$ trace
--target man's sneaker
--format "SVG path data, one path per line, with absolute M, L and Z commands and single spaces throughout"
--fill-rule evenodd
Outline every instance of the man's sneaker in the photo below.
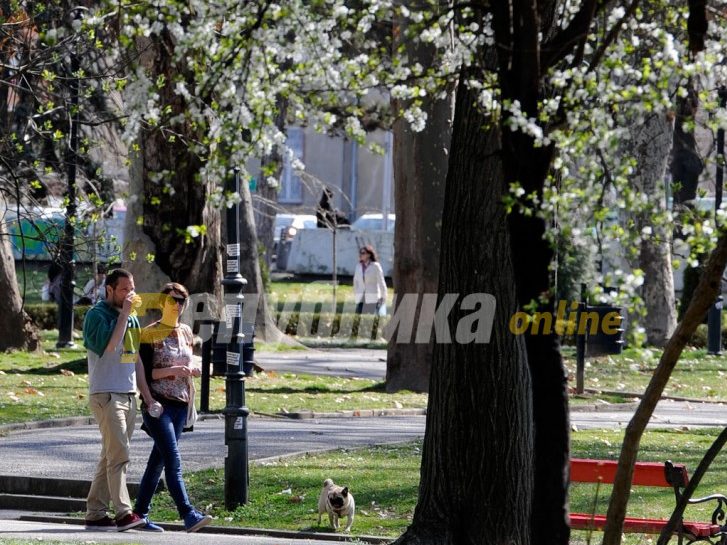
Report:
M 184 517 L 185 530 L 189 533 L 195 532 L 203 527 L 207 525 L 212 521 L 212 517 L 208 515 L 202 515 L 199 511 L 193 510 Z
M 123 531 L 140 526 L 146 524 L 146 520 L 138 515 L 132 512 L 116 520 L 116 527 L 118 532 Z
M 116 522 L 109 517 L 105 515 L 103 518 L 96 520 L 85 520 L 85 529 L 93 531 L 117 531 L 117 527 Z
M 141 517 L 145 520 L 145 524 L 134 528 L 137 530 L 151 532 L 157 532 L 159 533 L 164 532 L 164 529 L 160 526 L 152 522 L 146 517 Z

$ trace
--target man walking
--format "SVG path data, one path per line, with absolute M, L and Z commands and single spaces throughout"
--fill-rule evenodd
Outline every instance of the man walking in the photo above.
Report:
M 140 324 L 132 310 L 136 297 L 133 276 L 124 269 L 115 269 L 106 277 L 106 299 L 99 302 L 86 313 L 83 329 L 84 345 L 87 349 L 89 393 L 89 404 L 100 429 L 102 444 L 100 458 L 87 499 L 86 529 L 104 531 L 123 531 L 145 524 L 146 520 L 133 513 L 126 482 L 126 473 L 129 460 L 130 439 L 133 432 L 136 413 L 136 377 L 145 377 L 138 356 Z M 146 382 L 139 380 L 139 386 L 145 399 L 152 401 Z M 115 507 L 115 520 L 107 516 L 110 502 Z

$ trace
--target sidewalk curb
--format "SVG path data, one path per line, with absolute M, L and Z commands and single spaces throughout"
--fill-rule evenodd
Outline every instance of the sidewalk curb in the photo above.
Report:
M 353 541 L 370 543 L 374 545 L 388 543 L 395 539 L 390 537 L 337 534 L 323 532 L 293 531 L 256 528 L 221 526 L 208 526 L 202 529 L 197 533 L 232 535 L 255 535 L 289 539 L 307 539 L 337 542 L 349 542 Z M 58 517 L 42 515 L 21 515 L 17 520 L 29 522 L 41 522 L 80 525 L 84 525 L 84 520 L 80 518 L 68 517 Z M 166 530 L 179 531 L 184 531 L 183 524 L 161 522 L 157 524 Z M 125 535 L 134 535 L 133 530 Z M 94 535 L 90 531 L 88 535 Z
M 300 419 L 325 418 L 385 417 L 392 416 L 409 416 L 426 415 L 426 409 L 392 409 L 358 409 L 332 412 L 299 411 L 286 413 L 266 414 L 252 412 L 248 418 L 277 418 Z M 97 424 L 93 416 L 83 416 L 81 417 L 73 417 L 0 425 L 0 435 L 14 432 L 41 429 L 93 425 Z M 220 412 L 198 414 L 198 420 L 224 420 L 225 416 Z M 137 414 L 137 423 L 141 422 L 141 417 Z
M 301 411 L 284 413 L 277 413 L 277 416 L 293 419 L 337 418 L 355 418 L 399 416 L 412 416 L 427 415 L 427 409 L 358 409 L 356 410 L 347 410 L 332 412 Z
M 629 410 L 637 407 L 644 395 L 643 393 L 611 390 L 605 390 L 593 388 L 586 388 L 584 392 L 592 394 L 600 394 L 616 396 L 627 398 L 635 398 L 638 400 L 624 403 L 609 403 L 605 402 L 580 405 L 570 405 L 570 411 L 584 411 L 588 410 L 597 411 L 607 411 Z M 684 402 L 698 404 L 723 405 L 727 405 L 727 401 L 723 400 L 715 400 L 668 395 L 662 395 L 658 401 L 671 401 Z

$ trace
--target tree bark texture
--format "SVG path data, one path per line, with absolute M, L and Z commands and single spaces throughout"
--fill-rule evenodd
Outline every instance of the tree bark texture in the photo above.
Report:
M 644 272 L 644 283 L 642 287 L 642 295 L 647 312 L 644 324 L 648 343 L 658 347 L 664 347 L 676 327 L 677 319 L 671 255 L 671 230 L 659 225 L 652 226 L 648 216 L 652 213 L 646 213 L 637 218 L 637 226 L 641 229 L 647 226 L 652 227 L 652 234 L 643 238 L 640 249 L 639 266 Z M 673 138 L 673 121 L 663 113 L 651 113 L 642 124 L 632 129 L 632 139 L 637 164 L 633 179 L 636 186 L 649 200 L 654 212 L 665 214 L 666 208 L 666 197 L 663 182 Z
M 394 126 L 394 155 L 395 205 L 397 216 L 394 245 L 396 249 L 393 276 L 395 295 L 394 309 L 404 294 L 417 294 L 436 293 L 438 282 L 442 213 L 451 139 L 454 94 L 450 94 L 445 100 L 427 100 L 422 108 L 427 114 L 427 122 L 423 131 L 414 133 L 406 121 L 399 119 Z M 427 392 L 434 346 L 432 338 L 429 343 L 397 342 L 397 336 L 393 334 L 388 342 L 386 388 L 389 393 L 404 389 Z M 432 52 L 421 44 L 417 47 L 409 45 L 407 51 L 409 58 L 425 66 L 431 64 Z
M 607 523 L 604 534 L 603 545 L 620 545 L 623 523 L 630 494 L 634 465 L 643 433 L 684 348 L 701 322 L 705 314 L 716 298 L 720 290 L 722 274 L 727 264 L 727 233 L 722 233 L 715 248 L 710 255 L 692 299 L 681 321 L 666 345 L 658 365 L 634 414 L 626 429 L 607 514 Z
M 569 541 L 568 508 L 569 430 L 567 375 L 561 356 L 558 337 L 552 332 L 533 335 L 526 331 L 527 362 L 531 377 L 534 433 L 534 482 L 530 528 L 530 539 L 533 543 L 567 545 Z M 542 75 L 548 67 L 541 66 L 540 36 L 549 34 L 556 3 L 548 1 L 539 3 L 517 2 L 511 7 L 504 3 L 493 4 L 493 25 L 497 44 L 497 63 L 503 99 L 517 101 L 526 117 L 537 118 L 538 104 L 543 96 Z M 552 312 L 554 308 L 550 266 L 553 256 L 551 245 L 545 238 L 546 224 L 537 214 L 528 215 L 516 208 L 508 217 L 514 277 L 520 309 L 535 303 L 539 310 Z M 507 128 L 507 115 L 502 120 L 502 156 L 504 180 L 507 188 L 513 183 L 519 183 L 526 195 L 534 194 L 541 198 L 553 155 L 552 147 L 536 143 L 533 137 L 521 131 L 512 131 Z
M 202 158 L 188 150 L 187 138 L 196 138 L 190 125 L 181 124 L 174 128 L 182 134 L 172 139 L 168 131 L 149 129 L 142 133 L 140 145 L 141 167 L 139 174 L 143 182 L 143 232 L 154 246 L 154 263 L 172 280 L 184 284 L 191 293 L 212 293 L 218 300 L 221 293 L 220 282 L 222 277 L 221 260 L 222 244 L 220 230 L 220 211 L 209 205 L 206 201 L 212 186 L 223 181 L 199 179 Z M 187 107 L 182 97 L 174 93 L 174 79 L 176 71 L 172 63 L 174 44 L 170 35 L 165 31 L 161 36 L 153 39 L 151 47 L 144 53 L 143 62 L 152 72 L 152 81 L 163 75 L 167 84 L 158 91 L 161 96 L 161 107 L 171 107 L 170 116 L 182 116 Z M 189 225 L 205 225 L 207 231 L 185 243 L 185 233 Z M 163 182 L 156 179 L 163 173 L 169 173 Z
M 567 374 L 560 351 L 559 337 L 553 332 L 532 334 L 529 328 L 524 335 L 527 352 L 527 362 L 532 382 L 532 394 L 534 437 L 534 487 L 532 497 L 531 543 L 567 545 L 571 536 L 568 520 L 568 473 L 570 452 Z M 536 301 L 539 312 L 554 312 L 555 308 L 552 295 L 549 266 L 553 256 L 552 248 L 545 238 L 546 225 L 543 219 L 513 211 L 508 218 L 514 277 L 520 310 Z M 503 140 L 503 160 L 505 182 L 519 181 L 527 193 L 536 192 L 541 195 L 544 181 L 551 158 L 551 149 L 534 147 L 531 139 L 524 135 L 505 130 Z M 530 157 L 529 161 L 521 161 L 521 157 Z
M 517 307 L 506 213 L 501 202 L 505 185 L 499 156 L 500 136 L 498 129 L 483 130 L 486 121 L 476 107 L 476 94 L 460 84 L 457 96 L 451 152 L 444 199 L 439 280 L 439 297 L 448 294 L 490 293 L 496 297 L 497 305 L 490 342 L 485 344 L 449 342 L 437 342 L 434 347 L 426 428 L 422 458 L 419 498 L 412 524 L 395 544 L 509 544 L 526 545 L 530 543 L 529 526 L 533 480 L 532 459 L 533 435 L 530 396 L 531 385 L 522 337 L 511 334 L 508 328 L 509 318 Z M 448 317 L 449 330 L 455 332 L 460 318 L 471 313 L 456 305 Z
M 37 350 L 40 346 L 38 331 L 23 308 L 23 302 L 20 294 L 16 276 L 14 258 L 5 223 L 0 221 L 0 290 L 4 295 L 4 308 L 0 315 L 0 351 L 5 351 L 11 349 Z
M 677 108 L 673 136 L 673 146 L 671 152 L 670 168 L 673 186 L 674 203 L 679 204 L 695 199 L 700 175 L 703 170 L 704 166 L 697 149 L 696 137 L 693 130 L 685 130 L 685 124 L 694 121 L 699 105 L 698 95 L 691 81 L 687 86 L 687 96 L 677 100 Z

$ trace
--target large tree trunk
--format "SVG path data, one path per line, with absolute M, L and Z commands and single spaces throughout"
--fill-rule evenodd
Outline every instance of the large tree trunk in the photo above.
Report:
M 644 323 L 648 343 L 662 348 L 671 336 L 677 323 L 671 255 L 671 231 L 663 226 L 652 226 L 648 217 L 654 212 L 639 216 L 637 224 L 641 230 L 648 225 L 652 227 L 652 235 L 642 241 L 639 259 L 639 266 L 644 272 L 644 281 L 642 295 L 647 311 Z M 642 125 L 632 130 L 637 164 L 634 180 L 635 185 L 647 197 L 655 212 L 665 212 L 666 208 L 663 181 L 667 166 L 667 161 L 672 144 L 673 122 L 663 113 L 651 113 Z
M 14 258 L 4 221 L 0 221 L 0 290 L 4 295 L 4 308 L 0 315 L 0 351 L 11 349 L 35 350 L 41 347 L 37 329 L 23 309 L 23 303 L 19 290 L 16 276 Z
M 242 183 L 240 189 L 241 196 L 240 211 L 240 273 L 248 281 L 243 291 L 245 296 L 244 307 L 243 323 L 255 323 L 255 336 L 257 340 L 271 343 L 278 342 L 283 342 L 287 344 L 300 344 L 279 330 L 273 320 L 270 312 L 262 279 L 260 264 L 258 257 L 258 241 L 255 228 L 255 222 L 251 196 L 247 183 Z
M 533 543 L 566 545 L 569 541 L 568 507 L 569 430 L 567 375 L 560 351 L 559 339 L 553 331 L 548 334 L 526 334 L 527 360 L 532 382 L 532 395 L 534 435 L 534 486 L 531 502 L 530 539 Z M 541 80 L 545 67 L 541 66 L 540 35 L 550 33 L 556 2 L 548 0 L 537 3 L 520 3 L 514 14 L 506 3 L 494 4 L 493 23 L 497 48 L 498 71 L 503 100 L 517 101 L 526 117 L 537 119 L 539 103 L 544 94 Z M 540 312 L 554 312 L 554 305 L 550 269 L 553 253 L 550 243 L 545 239 L 546 224 L 537 214 L 528 215 L 516 208 L 508 217 L 513 265 L 519 307 L 524 310 L 534 304 Z M 520 130 L 510 131 L 506 114 L 502 116 L 502 161 L 506 187 L 518 182 L 526 195 L 535 195 L 542 202 L 543 190 L 553 154 L 552 146 L 536 143 L 533 137 Z
M 394 164 L 396 225 L 394 246 L 396 250 L 393 275 L 395 294 L 394 311 L 404 294 L 417 294 L 420 300 L 423 294 L 436 293 L 438 281 L 442 212 L 453 116 L 453 94 L 444 100 L 427 100 L 423 107 L 427 115 L 427 123 L 423 131 L 414 133 L 406 121 L 399 119 L 394 126 Z M 433 339 L 426 343 L 418 342 L 413 338 L 407 342 L 399 342 L 396 336 L 387 331 L 388 341 L 386 387 L 388 393 L 404 389 L 415 391 L 427 391 L 434 347 Z M 417 47 L 409 46 L 407 51 L 410 59 L 426 66 L 431 63 L 432 49 L 421 44 Z
M 686 207 L 695 205 L 692 201 L 696 198 L 699 178 L 704 166 L 698 152 L 694 131 L 685 130 L 684 127 L 694 121 L 699 105 L 698 95 L 691 81 L 686 84 L 688 93 L 686 97 L 678 99 L 673 139 L 672 158 L 670 164 L 673 192 L 673 211 L 678 214 Z M 692 267 L 688 265 L 683 273 L 683 284 L 678 313 L 678 321 L 683 318 L 699 279 L 701 272 L 701 265 L 697 267 Z M 682 222 L 677 221 L 673 239 L 686 239 L 680 232 L 679 226 Z M 685 242 L 681 247 L 686 248 Z
M 150 265 L 145 258 L 149 252 L 157 269 L 151 276 L 157 279 L 167 278 L 185 285 L 190 293 L 198 294 L 202 293 L 211 294 L 214 300 L 219 300 L 221 293 L 221 255 L 220 212 L 208 204 L 207 199 L 211 186 L 220 181 L 198 179 L 202 164 L 200 158 L 189 150 L 186 141 L 198 139 L 189 126 L 180 124 L 176 129 L 189 138 L 171 137 L 170 132 L 157 129 L 149 129 L 142 132 L 137 163 L 130 174 L 144 189 L 140 192 L 141 204 L 135 203 L 135 214 L 130 214 L 130 223 L 135 223 L 138 215 L 142 216 L 143 237 L 129 238 L 137 260 L 129 265 L 135 275 L 137 287 L 157 291 L 160 286 L 147 285 L 146 278 L 150 278 Z M 161 96 L 161 106 L 170 108 L 169 116 L 183 116 L 187 107 L 183 98 L 174 92 L 174 82 L 177 71 L 173 65 L 174 41 L 167 31 L 147 41 L 141 63 L 150 71 L 152 80 L 156 81 L 158 76 L 164 76 L 167 84 L 158 91 Z M 205 231 L 185 242 L 185 234 L 189 225 L 205 225 Z
M 507 221 L 502 199 L 506 187 L 499 157 L 500 135 L 498 129 L 482 130 L 487 123 L 476 107 L 477 93 L 459 84 L 443 213 L 439 294 L 461 294 L 482 293 L 494 294 L 497 304 L 490 343 L 437 342 L 434 346 L 427 419 L 422 459 L 419 498 L 412 524 L 396 544 L 449 544 L 456 545 L 506 543 L 526 545 L 530 542 L 529 527 L 533 481 L 533 434 L 530 395 L 531 385 L 522 337 L 511 334 L 508 328 L 509 318 L 517 307 Z M 460 318 L 471 313 L 456 305 L 448 319 L 450 330 L 455 332 Z

